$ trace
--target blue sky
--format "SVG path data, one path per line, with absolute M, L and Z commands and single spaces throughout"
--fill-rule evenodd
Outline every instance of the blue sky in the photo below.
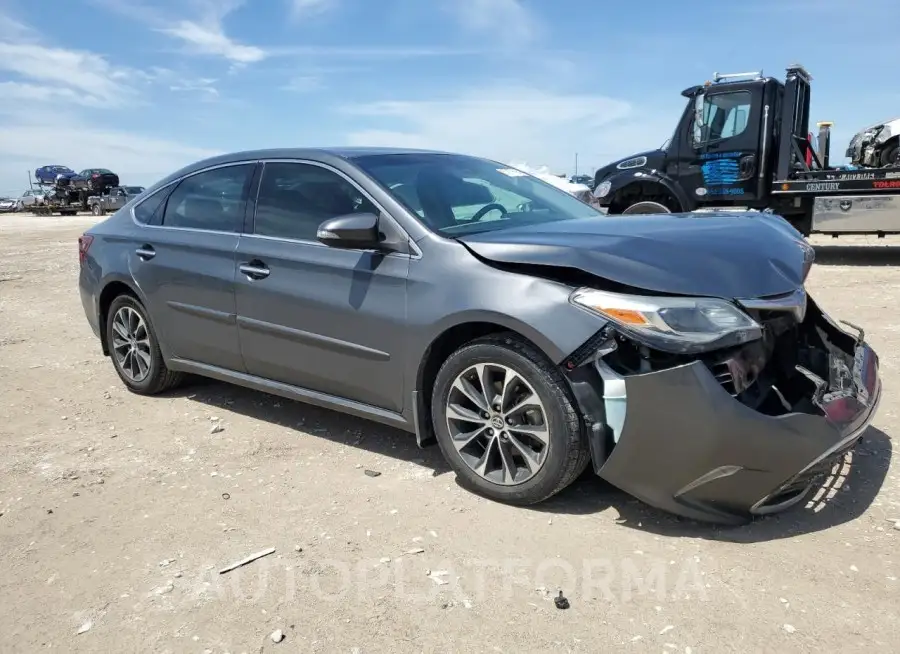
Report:
M 658 146 L 670 135 L 685 103 L 679 91 L 718 72 L 758 70 L 781 77 L 786 66 L 799 60 L 813 75 L 813 119 L 836 121 L 832 151 L 841 157 L 850 135 L 866 125 L 900 115 L 900 93 L 884 80 L 896 77 L 896 25 L 900 24 L 898 0 L 798 0 L 600 2 L 593 0 L 209 0 L 0 0 L 0 195 L 22 192 L 28 171 L 45 164 L 112 168 L 128 183 L 147 184 L 191 161 L 220 152 L 261 147 L 352 144 L 417 146 L 456 150 L 571 173 L 577 151 L 582 173 L 629 153 Z M 802 35 L 787 27 L 788 22 L 804 26 Z

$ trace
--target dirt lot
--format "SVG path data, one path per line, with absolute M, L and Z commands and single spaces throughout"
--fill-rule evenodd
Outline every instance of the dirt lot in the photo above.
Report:
M 70 652 L 600 652 L 897 651 L 900 597 L 900 494 L 890 438 L 900 432 L 898 349 L 900 339 L 900 247 L 858 240 L 822 240 L 810 287 L 828 311 L 863 325 L 882 357 L 886 396 L 874 425 L 825 500 L 739 529 L 716 529 L 671 518 L 643 506 L 588 474 L 562 495 L 537 509 L 510 508 L 477 498 L 457 486 L 437 450 L 417 450 L 413 437 L 376 425 L 214 382 L 197 382 L 169 397 L 141 398 L 124 391 L 85 321 L 76 288 L 76 238 L 93 218 L 34 218 L 19 215 L 0 218 L 0 591 L 0 650 L 30 652 L 45 648 Z M 218 569 L 270 546 L 277 552 L 225 575 Z M 558 611 L 552 598 L 561 587 L 572 608 Z M 279 628 L 286 636 L 278 645 L 269 636 Z

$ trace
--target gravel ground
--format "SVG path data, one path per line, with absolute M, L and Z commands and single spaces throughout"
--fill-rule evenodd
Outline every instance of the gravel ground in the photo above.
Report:
M 460 490 L 436 449 L 418 450 L 412 437 L 388 428 L 211 381 L 199 381 L 167 397 L 145 398 L 126 393 L 86 323 L 76 289 L 76 238 L 93 218 L 35 218 L 19 215 L 0 218 L 0 573 L 0 651 L 127 652 L 600 652 L 897 651 L 900 556 L 900 492 L 890 436 L 898 432 L 898 346 L 900 342 L 900 240 L 817 239 L 819 261 L 809 286 L 827 311 L 863 325 L 882 358 L 886 395 L 875 422 L 831 489 L 808 506 L 737 529 L 721 529 L 678 520 L 644 506 L 588 474 L 556 499 L 529 510 L 491 503 Z M 267 547 L 276 552 L 222 576 L 219 569 Z M 560 611 L 552 601 L 561 588 L 571 607 Z

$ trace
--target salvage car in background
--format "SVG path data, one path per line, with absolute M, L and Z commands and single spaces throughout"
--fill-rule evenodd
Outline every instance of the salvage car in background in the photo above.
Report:
M 21 210 L 28 210 L 36 206 L 40 206 L 44 204 L 46 199 L 45 192 L 39 189 L 27 189 L 18 200 L 19 205 Z
M 734 524 L 795 505 L 855 443 L 874 416 L 881 393 L 877 356 L 859 333 L 840 327 L 804 290 L 814 252 L 797 231 L 777 215 L 753 212 L 606 216 L 557 187 L 501 163 L 455 154 L 360 148 L 341 150 L 270 150 L 224 155 L 188 166 L 149 188 L 135 203 L 89 229 L 79 240 L 79 289 L 86 317 L 124 386 L 136 393 L 152 395 L 177 386 L 185 372 L 203 375 L 381 422 L 414 433 L 422 446 L 436 441 L 463 485 L 487 497 L 515 504 L 539 503 L 568 486 L 586 467 L 647 503 L 689 518 Z
M 0 197 L 0 213 L 9 213 L 14 212 L 19 210 L 18 199 L 10 198 Z
M 71 179 L 71 185 L 76 188 L 81 189 L 85 189 L 91 192 L 103 192 L 108 189 L 114 187 L 119 186 L 120 181 L 118 175 L 107 169 L 103 168 L 93 168 L 80 171 L 77 175 Z
M 52 185 L 67 186 L 72 178 L 78 177 L 76 172 L 66 166 L 58 165 L 47 165 L 39 167 L 35 171 L 35 178 L 38 184 L 45 184 Z
M 846 156 L 852 164 L 863 167 L 885 167 L 900 166 L 900 117 L 865 128 L 858 133 L 851 139 L 846 152 Z

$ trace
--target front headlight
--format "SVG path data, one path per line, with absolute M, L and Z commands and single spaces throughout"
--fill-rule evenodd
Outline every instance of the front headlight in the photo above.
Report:
M 599 198 L 604 198 L 610 192 L 611 188 L 611 181 L 604 181 L 597 185 L 593 192 L 594 197 Z
M 758 323 L 731 302 L 714 298 L 661 297 L 620 294 L 586 288 L 573 291 L 570 297 L 571 302 L 612 322 L 621 332 L 646 345 L 665 352 L 689 354 L 738 345 L 760 338 L 763 330 Z

